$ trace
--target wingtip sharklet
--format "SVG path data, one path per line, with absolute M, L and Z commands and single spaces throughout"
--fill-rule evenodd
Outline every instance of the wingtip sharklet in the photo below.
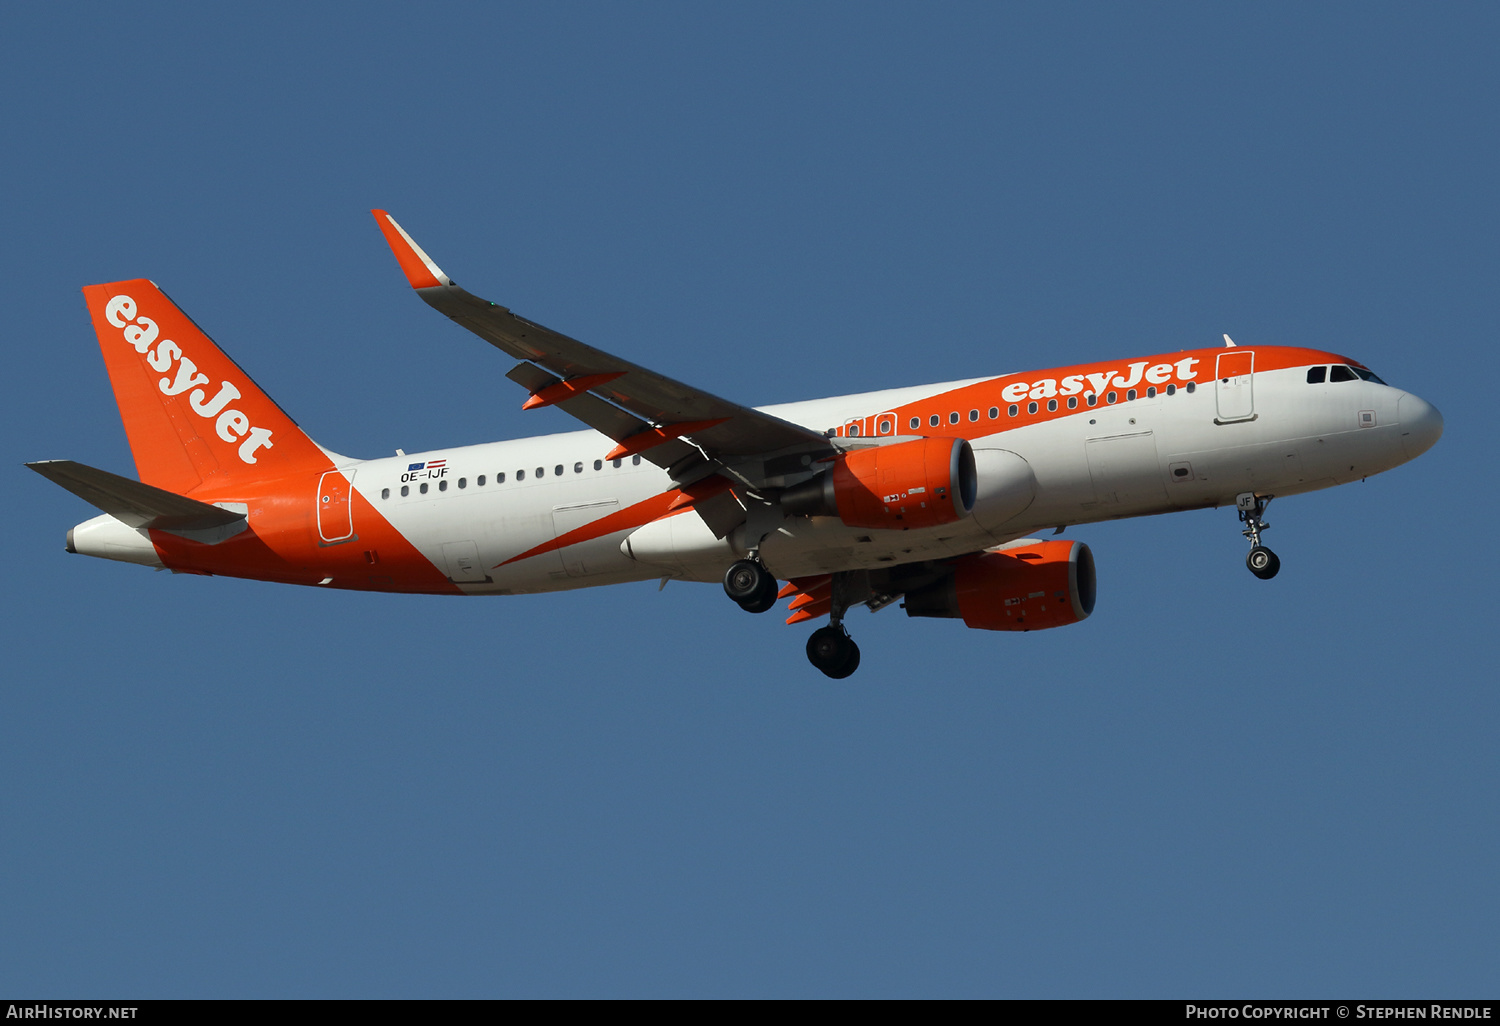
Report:
M 451 280 L 385 210 L 373 209 L 372 214 L 406 277 L 414 289 L 419 289 L 452 285 Z

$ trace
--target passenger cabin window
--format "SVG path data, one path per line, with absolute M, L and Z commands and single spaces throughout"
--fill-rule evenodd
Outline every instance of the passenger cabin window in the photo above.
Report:
M 1018 405 L 1012 404 L 1008 406 L 1007 412 L 1010 417 L 1014 417 L 1018 415 L 1019 409 Z
M 960 417 L 959 413 L 955 411 L 950 413 L 949 418 L 949 424 L 959 424 Z
M 556 465 L 554 469 L 554 474 L 557 476 L 562 476 L 564 473 L 564 465 Z
M 1335 383 L 1357 380 L 1357 377 L 1351 368 L 1343 365 L 1334 365 L 1331 369 L 1329 380 Z
M 516 471 L 515 479 L 519 482 L 524 480 L 526 473 L 524 469 Z
M 576 462 L 574 466 L 574 472 L 582 474 L 584 467 L 582 462 Z
M 639 454 L 632 457 L 632 465 L 639 466 L 642 458 Z
M 1049 412 L 1055 412 L 1058 407 L 1057 399 L 1052 399 L 1048 401 L 1047 407 Z
M 930 416 L 929 421 L 929 426 L 936 427 L 940 425 L 940 417 L 935 414 Z
M 506 475 L 503 471 L 495 475 L 495 481 L 496 485 L 505 483 Z
M 1316 366 L 1308 368 L 1307 375 L 1307 383 L 1311 384 L 1316 383 L 1325 383 L 1327 376 L 1327 367 L 1323 366 Z
M 390 488 L 383 488 L 381 495 L 382 499 L 389 499 L 390 495 Z
M 596 459 L 593 463 L 593 469 L 596 471 L 600 471 L 603 465 L 603 461 Z
M 545 467 L 536 467 L 535 470 L 535 477 L 539 479 L 544 478 L 545 474 Z
M 439 491 L 442 492 L 447 490 L 448 482 L 445 478 L 439 482 Z
M 913 430 L 919 429 L 920 425 L 920 417 L 912 417 L 909 422 L 909 428 Z
M 420 494 L 426 494 L 429 489 L 429 484 L 425 482 L 420 484 L 419 489 Z
M 486 475 L 479 475 L 476 479 L 477 486 L 482 487 L 486 484 Z
M 410 490 L 408 485 L 403 485 L 400 490 L 400 495 L 403 497 L 408 497 Z
M 1036 414 L 1038 411 L 1038 403 L 1034 401 L 1028 404 L 1027 411 L 1030 414 Z
M 466 488 L 467 484 L 467 480 L 464 478 L 458 478 L 458 488 L 462 489 Z
M 992 420 L 998 419 L 1000 411 L 998 407 L 991 406 L 988 411 L 988 418 Z
M 1068 409 L 1076 409 L 1078 405 L 1078 400 L 1076 396 L 1069 396 L 1067 403 Z
M 970 422 L 977 422 L 981 416 L 977 409 L 974 409 L 969 412 L 969 418 Z

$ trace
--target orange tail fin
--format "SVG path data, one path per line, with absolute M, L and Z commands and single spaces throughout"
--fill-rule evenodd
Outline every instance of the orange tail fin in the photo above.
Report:
M 202 330 L 151 282 L 145 279 L 88 286 L 83 290 L 141 481 L 180 494 L 255 479 L 268 479 L 329 466 L 329 458 Z

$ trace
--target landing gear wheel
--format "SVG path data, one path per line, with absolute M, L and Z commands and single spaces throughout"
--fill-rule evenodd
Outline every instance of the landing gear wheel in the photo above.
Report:
M 814 666 L 830 678 L 843 679 L 853 674 L 860 664 L 860 651 L 856 644 L 842 628 L 827 626 L 814 631 L 807 643 L 806 649 L 808 657 Z
M 742 609 L 752 613 L 762 613 L 767 611 L 775 605 L 778 599 L 778 589 L 775 577 L 766 573 L 762 589 L 750 598 L 738 602 Z
M 1250 571 L 1257 577 L 1264 580 L 1268 580 L 1276 576 L 1280 568 L 1279 558 L 1269 549 L 1259 545 L 1255 545 L 1251 548 L 1246 560 L 1246 564 Z
M 723 586 L 728 597 L 751 611 L 763 612 L 775 603 L 776 579 L 759 563 L 749 559 L 737 561 L 731 565 L 724 577 Z M 764 602 L 768 590 L 770 595 L 770 602 Z M 752 608 L 763 603 L 759 609 Z

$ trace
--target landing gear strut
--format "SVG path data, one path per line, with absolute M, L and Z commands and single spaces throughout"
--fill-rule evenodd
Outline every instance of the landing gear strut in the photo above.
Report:
M 727 595 L 748 612 L 761 613 L 770 609 L 776 602 L 778 589 L 776 579 L 758 560 L 744 559 L 731 564 L 724 578 L 724 589 Z
M 1247 568 L 1257 577 L 1266 580 L 1275 577 L 1280 568 L 1280 560 L 1272 551 L 1261 544 L 1261 533 L 1269 528 L 1269 524 L 1262 517 L 1273 496 L 1262 497 L 1248 491 L 1239 495 L 1236 502 L 1239 518 L 1246 526 L 1242 532 L 1252 545 L 1246 559 Z

